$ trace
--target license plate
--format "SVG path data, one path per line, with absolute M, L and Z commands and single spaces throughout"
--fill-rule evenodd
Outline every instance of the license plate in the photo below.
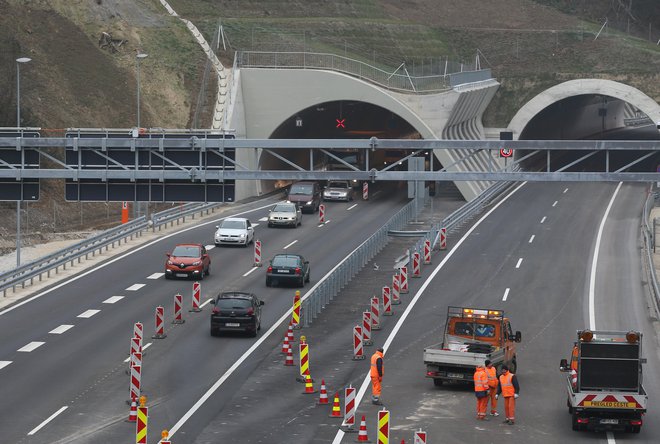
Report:
M 225 323 L 226 327 L 240 327 L 240 324 L 238 323 Z
M 617 419 L 601 419 L 600 422 L 602 424 L 618 424 L 619 422 L 619 420 Z
M 184 273 L 178 273 L 177 272 L 176 277 L 187 277 L 188 275 Z
M 462 374 L 454 373 L 449 373 L 448 372 L 447 377 L 451 378 L 462 379 L 463 377 L 463 375 Z
M 289 271 L 287 270 L 278 270 L 278 273 L 289 273 Z

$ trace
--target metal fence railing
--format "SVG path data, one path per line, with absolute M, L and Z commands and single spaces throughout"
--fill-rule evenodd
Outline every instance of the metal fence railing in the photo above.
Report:
M 653 256 L 655 252 L 655 218 L 652 225 L 650 223 L 650 213 L 655 204 L 655 200 L 658 196 L 656 192 L 652 192 L 652 187 L 650 187 L 644 206 L 643 213 L 643 235 L 645 244 L 648 275 L 650 284 L 649 287 L 656 305 L 656 308 L 660 307 L 660 294 Z
M 5 298 L 9 289 L 15 291 L 18 286 L 22 288 L 33 284 L 35 279 L 42 281 L 44 277 L 49 278 L 52 272 L 57 273 L 61 267 L 64 271 L 68 265 L 73 266 L 75 262 L 81 263 L 83 257 L 87 259 L 110 249 L 127 242 L 135 237 L 140 237 L 148 229 L 154 231 L 185 222 L 188 217 L 194 219 L 195 215 L 213 212 L 222 204 L 216 203 L 190 203 L 168 209 L 164 211 L 152 214 L 148 221 L 144 215 L 130 222 L 102 232 L 96 235 L 63 249 L 16 268 L 0 275 L 0 290 Z

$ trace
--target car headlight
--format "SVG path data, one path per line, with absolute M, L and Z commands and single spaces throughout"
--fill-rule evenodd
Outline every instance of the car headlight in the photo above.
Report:
M 199 265 L 203 262 L 201 261 L 196 261 L 191 265 L 195 266 Z
M 244 234 L 240 234 L 240 238 L 245 238 L 246 236 L 246 234 L 242 233 Z
M 313 200 L 311 200 L 306 203 L 308 205 L 312 205 L 313 204 Z
M 167 265 L 173 265 L 173 262 L 170 260 L 168 260 L 167 263 Z

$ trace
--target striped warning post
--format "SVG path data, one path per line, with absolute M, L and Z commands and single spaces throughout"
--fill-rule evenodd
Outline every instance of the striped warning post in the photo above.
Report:
M 199 282 L 195 282 L 193 285 L 192 296 L 192 308 L 188 311 L 193 312 L 199 312 L 202 310 L 200 306 L 201 290 L 201 286 Z
M 380 317 L 380 302 L 378 297 L 371 297 L 371 326 L 372 330 L 381 330 Z
M 423 250 L 424 256 L 424 264 L 431 264 L 431 243 L 428 239 L 424 241 L 424 246 Z
M 175 294 L 174 297 L 174 318 L 172 322 L 174 324 L 182 324 L 186 321 L 182 319 L 182 300 L 183 296 L 180 294 Z
M 362 328 L 358 325 L 353 327 L 353 360 L 360 360 L 365 359 L 363 348 L 363 343 Z
M 142 343 L 143 333 L 143 324 L 139 322 L 136 322 L 134 325 L 134 335 L 132 336 L 139 338 L 140 340 L 140 344 Z
M 344 419 L 341 426 L 345 432 L 357 432 L 354 430 L 355 420 L 355 411 L 356 405 L 355 403 L 356 389 L 349 384 L 349 387 L 345 388 L 344 411 Z
M 131 356 L 131 362 L 130 364 L 131 368 L 136 365 L 141 367 L 142 365 L 142 352 L 134 352 Z
M 142 345 L 141 338 L 137 337 L 133 337 L 131 340 L 131 345 L 129 357 L 130 355 L 131 359 L 129 359 L 129 369 L 132 364 L 132 357 L 134 353 L 143 351 L 142 350 Z
M 164 334 L 164 308 L 161 306 L 157 306 L 155 312 L 155 335 L 151 339 L 162 339 L 166 337 L 166 334 Z
M 421 429 L 418 429 L 420 430 L 414 432 L 414 443 L 412 444 L 426 444 L 427 442 L 427 433 Z
M 412 256 L 412 277 L 415 278 L 420 278 L 421 276 L 421 256 L 419 252 L 414 252 Z
M 440 230 L 440 250 L 446 250 L 447 246 L 447 241 L 446 228 L 444 227 L 443 226 Z
M 392 277 L 392 305 L 397 305 L 401 304 L 400 297 L 400 277 L 398 273 L 395 273 Z
M 305 380 L 305 376 L 310 375 L 309 360 L 309 350 L 308 345 L 301 336 L 301 342 L 299 345 L 299 361 L 300 375 L 303 383 Z
M 363 200 L 368 200 L 369 191 L 368 190 L 369 187 L 368 182 L 363 182 L 362 193 Z
M 132 367 L 131 365 L 130 386 L 129 399 L 134 399 L 132 398 L 138 399 L 140 396 L 141 374 L 141 366 L 137 366 L 133 365 Z
M 387 409 L 383 409 L 378 412 L 378 425 L 377 427 L 378 435 L 377 444 L 389 444 L 390 420 L 390 413 Z
M 363 314 L 362 331 L 362 335 L 363 345 L 368 346 L 373 344 L 371 337 L 371 312 L 366 310 Z
M 383 310 L 383 315 L 385 316 L 389 316 L 393 315 L 393 311 L 392 307 L 391 298 L 390 287 L 386 286 L 382 287 L 382 288 Z
M 254 262 L 253 266 L 257 267 L 261 267 L 262 265 L 262 258 L 261 260 L 262 252 L 262 244 L 260 240 L 255 240 L 254 243 Z
M 405 294 L 409 293 L 408 282 L 408 270 L 407 266 L 402 266 L 400 269 L 399 273 L 400 289 L 400 293 Z
M 320 204 L 319 207 L 319 224 L 324 224 L 325 222 L 325 206 L 324 204 Z
M 293 304 L 292 319 L 292 325 L 294 329 L 301 329 L 300 319 L 301 305 L 300 296 L 300 292 L 298 289 L 295 293 Z
M 147 444 L 148 426 L 148 408 L 145 404 L 144 397 L 140 399 L 141 404 L 138 408 L 137 414 L 136 429 L 136 444 Z

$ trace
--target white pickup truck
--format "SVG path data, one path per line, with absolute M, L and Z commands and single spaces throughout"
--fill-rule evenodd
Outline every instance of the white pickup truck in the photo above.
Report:
M 501 310 L 449 306 L 443 339 L 441 343 L 429 346 L 424 349 L 423 358 L 426 365 L 426 378 L 432 378 L 436 386 L 442 385 L 444 381 L 462 381 L 473 382 L 473 376 L 475 369 L 478 365 L 484 365 L 485 360 L 489 359 L 498 370 L 505 364 L 515 373 L 517 366 L 515 347 L 516 343 L 521 341 L 521 334 L 518 330 L 514 335 L 509 322 Z

